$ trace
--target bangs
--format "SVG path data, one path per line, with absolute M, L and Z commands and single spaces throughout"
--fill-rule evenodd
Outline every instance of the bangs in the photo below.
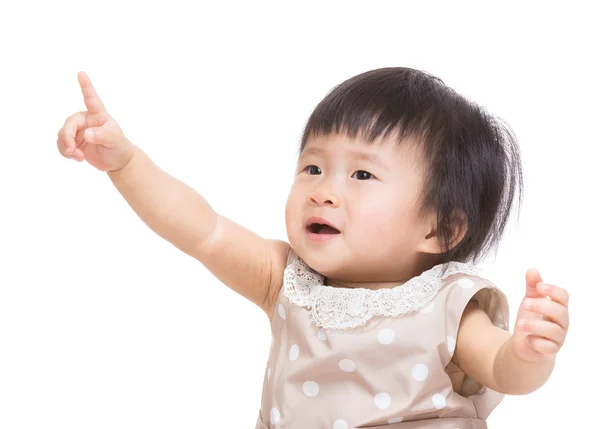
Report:
M 392 137 L 399 143 L 410 137 L 422 142 L 433 141 L 443 133 L 444 119 L 453 105 L 452 92 L 438 78 L 429 75 L 424 80 L 423 73 L 412 69 L 389 68 L 371 71 L 356 76 L 335 87 L 318 105 L 310 116 L 303 133 L 300 150 L 301 152 L 310 138 L 332 134 L 343 134 L 366 143 L 386 140 Z

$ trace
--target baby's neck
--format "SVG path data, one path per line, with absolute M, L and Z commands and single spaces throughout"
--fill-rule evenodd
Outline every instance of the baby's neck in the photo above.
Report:
M 353 289 L 362 288 L 374 290 L 383 289 L 387 289 L 395 287 L 400 286 L 408 280 L 402 281 L 402 280 L 386 282 L 375 282 L 371 283 L 359 282 L 346 282 L 333 280 L 326 278 L 325 281 L 325 285 L 342 288 L 348 288 Z
M 335 279 L 326 277 L 323 284 L 334 287 L 347 288 L 353 289 L 360 288 L 373 290 L 384 289 L 388 289 L 403 285 L 414 277 L 418 276 L 428 269 L 432 268 L 434 264 L 433 259 L 427 257 L 427 260 L 422 261 L 422 263 L 412 269 L 411 272 L 403 273 L 384 281 L 368 282 L 355 282 Z

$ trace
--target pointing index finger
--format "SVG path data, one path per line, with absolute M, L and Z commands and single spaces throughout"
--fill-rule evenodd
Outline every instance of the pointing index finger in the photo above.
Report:
M 78 79 L 84 98 L 84 102 L 89 113 L 106 113 L 106 110 L 100 98 L 96 92 L 89 78 L 86 73 L 82 71 L 78 73 Z

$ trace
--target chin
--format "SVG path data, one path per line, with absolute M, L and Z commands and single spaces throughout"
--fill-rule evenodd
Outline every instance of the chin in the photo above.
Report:
M 294 247 L 292 244 L 292 248 L 299 258 L 303 260 L 308 266 L 318 273 L 326 277 L 331 277 L 343 270 L 343 262 L 340 253 L 333 250 L 331 252 L 323 251 L 316 252 L 312 249 L 308 249 L 302 246 Z
M 345 264 L 344 249 L 344 245 L 342 236 L 335 238 L 331 241 L 320 243 L 311 241 L 307 238 L 305 229 L 303 227 L 294 229 L 292 233 L 288 232 L 288 240 L 293 251 L 311 268 L 318 273 L 326 277 L 330 277 L 335 274 L 344 271 Z

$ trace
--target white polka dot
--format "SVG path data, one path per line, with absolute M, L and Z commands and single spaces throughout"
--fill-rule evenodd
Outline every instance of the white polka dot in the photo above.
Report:
M 276 408 L 272 408 L 270 412 L 270 418 L 271 424 L 277 424 L 280 420 L 281 416 L 279 410 Z
M 341 419 L 339 419 L 335 421 L 333 425 L 333 429 L 348 429 L 348 425 L 346 421 Z
M 325 331 L 322 327 L 318 332 L 317 337 L 318 335 L 319 340 L 324 341 L 328 340 L 327 339 L 325 332 Z
M 422 364 L 418 364 L 413 367 L 412 372 L 413 377 L 418 381 L 424 381 L 428 376 L 428 368 L 426 365 Z
M 314 397 L 315 396 L 319 393 L 319 386 L 316 382 L 312 381 L 306 381 L 303 385 L 303 389 L 304 393 L 308 396 Z
M 403 417 L 398 417 L 400 418 L 396 418 L 388 419 L 388 424 L 390 424 L 399 423 L 403 421 Z
M 292 361 L 297 359 L 299 355 L 299 346 L 296 344 L 294 344 L 290 349 L 289 353 L 289 357 Z
M 268 380 L 270 380 L 271 373 L 271 369 L 269 367 L 267 374 Z
M 377 394 L 374 399 L 375 404 L 377 408 L 381 409 L 385 409 L 389 406 L 391 402 L 391 398 L 389 394 L 384 392 Z
M 475 284 L 473 281 L 473 280 L 467 278 L 463 278 L 459 280 L 458 279 L 458 283 L 461 288 L 469 289 L 475 286 Z
M 387 328 L 380 331 L 377 336 L 380 343 L 383 344 L 390 344 L 393 342 L 394 338 L 395 335 L 393 330 L 388 328 Z
M 433 404 L 436 409 L 441 409 L 446 407 L 446 399 L 444 395 L 440 394 L 434 394 L 432 398 Z
M 419 311 L 420 313 L 425 314 L 431 313 L 434 310 L 435 306 L 435 302 L 431 301 L 433 302 L 430 302 L 426 305 L 420 308 Z
M 349 372 L 354 372 L 355 370 L 355 364 L 352 360 L 346 359 L 344 359 L 339 362 L 339 367 L 342 371 Z
M 285 309 L 282 304 L 279 304 L 278 307 L 278 312 L 280 316 L 283 320 L 286 320 L 286 314 Z
M 456 343 L 456 339 L 452 336 L 447 336 L 447 346 L 449 353 L 453 353 L 455 349 Z

